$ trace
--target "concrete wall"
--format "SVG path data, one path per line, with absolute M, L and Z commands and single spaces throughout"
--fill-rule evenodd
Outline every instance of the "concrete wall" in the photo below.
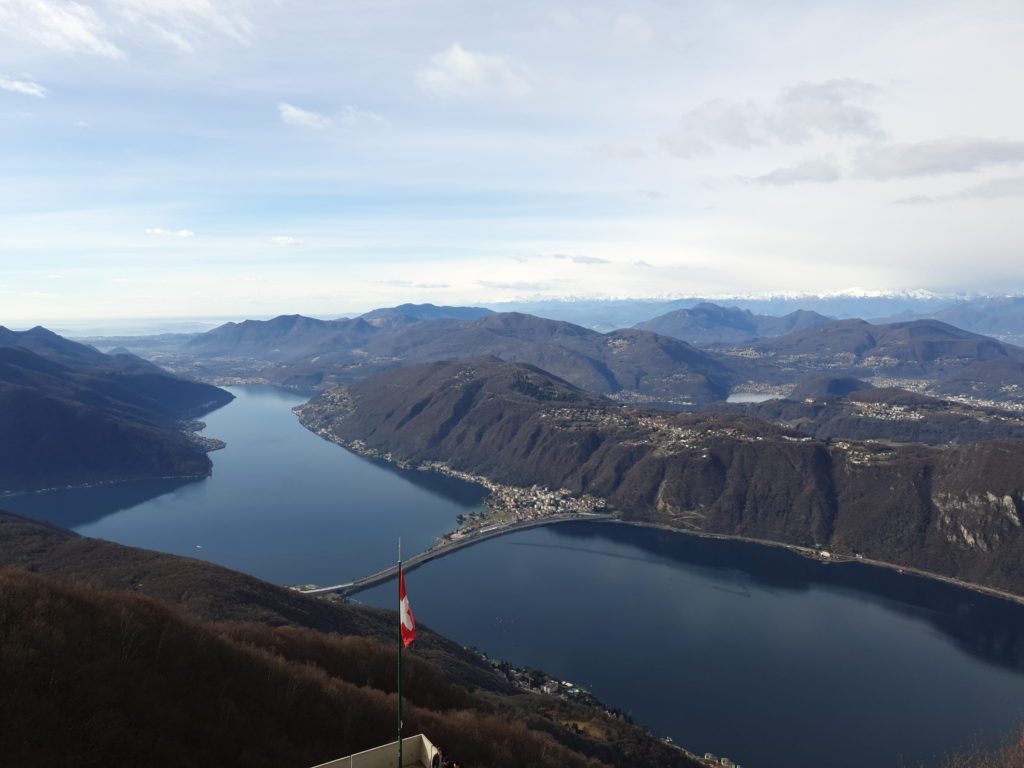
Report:
M 398 740 L 391 743 L 315 766 L 312 768 L 398 768 Z M 402 739 L 403 751 L 403 768 L 414 765 L 418 768 L 431 768 L 433 759 L 438 753 L 437 749 L 425 736 L 422 734 Z

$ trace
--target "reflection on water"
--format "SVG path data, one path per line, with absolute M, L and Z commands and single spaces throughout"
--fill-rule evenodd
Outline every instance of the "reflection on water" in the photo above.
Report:
M 363 457 L 364 461 L 384 471 L 395 475 L 400 481 L 408 483 L 438 498 L 472 509 L 478 509 L 486 492 L 479 486 L 463 480 L 431 471 L 412 470 L 402 469 L 391 463 L 379 459 Z
M 573 523 L 526 531 L 475 545 L 425 565 L 410 574 L 409 588 L 418 621 L 462 642 L 518 664 L 535 666 L 593 689 L 600 698 L 687 747 L 728 756 L 750 768 L 850 768 L 918 765 L 975 738 L 1010 730 L 1024 714 L 1024 608 L 929 580 L 852 563 L 824 564 L 778 548 L 700 538 L 624 525 Z M 392 565 L 399 535 L 407 552 L 424 550 L 455 523 L 456 514 L 479 508 L 485 489 L 433 473 L 401 470 L 351 454 L 303 429 L 289 409 L 303 399 L 293 393 L 257 388 L 232 388 L 238 399 L 206 417 L 206 434 L 226 441 L 229 447 L 213 454 L 214 475 L 198 482 L 136 483 L 4 499 L 1 506 L 70 526 L 87 535 L 210 560 L 280 583 L 339 583 Z M 397 599 L 391 584 L 358 595 L 363 602 L 394 609 Z
M 1024 670 L 1024 606 L 921 577 L 857 563 L 825 563 L 775 548 L 744 542 L 718 542 L 654 529 L 646 530 L 631 526 L 615 526 L 615 532 L 606 531 L 608 524 L 559 526 L 559 539 L 595 543 L 609 538 L 642 549 L 644 561 L 670 560 L 681 566 L 694 566 L 714 572 L 737 572 L 745 574 L 761 588 L 801 593 L 825 587 L 844 591 L 849 597 L 869 600 L 926 621 L 980 660 L 1015 670 Z
M 769 394 L 753 392 L 733 392 L 726 398 L 726 402 L 735 403 L 760 403 L 768 400 L 781 398 L 781 395 L 775 394 Z
M 408 552 L 426 550 L 439 534 L 454 529 L 458 514 L 479 509 L 486 491 L 482 487 L 431 472 L 401 471 L 390 465 L 362 458 L 322 439 L 302 427 L 290 409 L 305 399 L 296 393 L 263 387 L 231 387 L 237 399 L 207 416 L 204 434 L 224 440 L 228 447 L 212 454 L 213 475 L 197 482 L 136 483 L 16 497 L 1 506 L 70 527 L 82 534 L 171 553 L 205 559 L 279 583 L 338 584 L 393 565 L 399 536 Z
M 418 620 L 462 643 L 590 688 L 606 703 L 629 711 L 637 720 L 699 752 L 709 751 L 758 768 L 847 768 L 934 765 L 940 755 L 981 737 L 990 739 L 1015 726 L 1024 713 L 1024 667 L 1020 655 L 1024 607 L 946 585 L 859 564 L 826 564 L 780 549 L 608 523 L 566 523 L 488 541 L 418 568 L 407 583 Z M 389 608 L 396 602 L 393 583 L 359 594 L 360 601 Z
M 96 522 L 111 514 L 137 506 L 189 484 L 200 481 L 188 479 L 167 479 L 163 480 L 136 481 L 86 488 L 79 488 L 0 497 L 0 508 L 29 516 L 43 518 L 64 527 L 73 529 Z

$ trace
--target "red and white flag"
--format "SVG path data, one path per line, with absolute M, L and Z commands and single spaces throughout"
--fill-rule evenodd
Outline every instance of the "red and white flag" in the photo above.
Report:
M 416 638 L 415 620 L 414 620 L 406 590 L 404 573 L 400 571 L 400 605 L 399 609 L 401 626 L 401 635 L 404 646 L 408 647 Z

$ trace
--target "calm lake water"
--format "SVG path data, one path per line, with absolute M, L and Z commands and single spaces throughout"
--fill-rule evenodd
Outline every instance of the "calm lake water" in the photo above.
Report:
M 228 448 L 210 454 L 214 464 L 213 476 L 197 482 L 163 481 L 121 484 L 0 499 L 0 507 L 50 520 L 87 536 L 208 560 L 282 584 L 307 583 L 336 584 L 394 565 L 399 536 L 409 554 L 426 550 L 439 534 L 455 529 L 457 514 L 479 509 L 486 491 L 478 486 L 433 473 L 398 470 L 385 463 L 364 459 L 324 440 L 303 428 L 290 409 L 308 399 L 291 392 L 264 387 L 231 387 L 237 400 L 203 418 L 207 426 L 202 434 L 224 440 Z
M 600 699 L 695 751 L 725 755 L 749 768 L 912 767 L 977 738 L 987 742 L 1024 719 L 1024 608 L 927 580 L 854 564 L 823 564 L 777 549 L 611 524 L 571 523 L 524 531 L 467 548 L 410 572 L 407 585 L 418 622 L 512 663 L 533 666 L 591 689 Z M 83 534 L 218 562 L 278 583 L 336 583 L 391 565 L 399 535 L 408 554 L 427 548 L 435 536 L 454 527 L 456 514 L 480 507 L 482 488 L 432 474 L 394 469 L 360 458 L 303 430 L 289 410 L 302 399 L 291 393 L 259 388 L 233 388 L 237 401 L 206 417 L 207 435 L 228 441 L 227 449 L 215 452 L 213 477 L 194 483 L 142 483 L 2 499 L 0 506 L 72 527 Z M 394 608 L 398 598 L 392 584 L 357 595 L 361 602 Z
M 734 392 L 727 397 L 726 402 L 735 403 L 760 403 L 772 399 L 776 399 L 781 397 L 780 395 L 751 392 Z

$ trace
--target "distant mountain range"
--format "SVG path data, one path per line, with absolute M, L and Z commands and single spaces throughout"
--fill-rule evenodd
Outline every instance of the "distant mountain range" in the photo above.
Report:
M 493 310 L 477 307 L 447 306 L 436 306 L 432 304 L 416 304 L 406 303 L 395 307 L 385 308 L 379 308 L 363 314 L 358 317 L 374 325 L 380 325 L 382 321 L 393 323 L 397 320 L 405 323 L 426 320 L 434 320 L 444 318 L 462 320 L 471 320 L 494 314 Z
M 826 443 L 757 419 L 706 413 L 682 413 L 617 405 L 531 366 L 486 359 L 409 366 L 367 379 L 350 387 L 327 390 L 298 411 L 303 424 L 322 435 L 407 462 L 442 461 L 454 468 L 513 485 L 538 485 L 606 498 L 625 520 L 653 523 L 693 532 L 734 535 L 805 546 L 912 567 L 1024 594 L 1024 575 L 1018 567 L 1024 555 L 1024 483 L 1019 470 L 1024 460 L 1024 441 L 994 440 L 940 449 L 919 445 L 891 446 L 875 443 Z
M 904 320 L 928 318 L 938 320 L 963 329 L 990 336 L 1018 345 L 1024 344 L 1024 297 L 990 297 L 957 302 L 932 310 L 910 309 L 882 321 L 896 322 Z
M 777 336 L 832 322 L 832 319 L 813 311 L 798 310 L 784 316 L 756 315 L 749 311 L 733 307 L 725 307 L 710 303 L 702 303 L 690 309 L 679 309 L 638 324 L 633 327 L 673 337 L 698 345 L 744 342 L 759 338 Z
M 413 363 L 487 355 L 537 365 L 579 386 L 627 402 L 645 402 L 687 407 L 725 398 L 734 389 L 790 386 L 812 374 L 823 373 L 903 381 L 914 380 L 932 394 L 1024 403 L 1024 349 L 931 319 L 872 324 L 860 319 L 832 320 L 814 311 L 800 310 L 778 317 L 703 302 L 695 307 L 677 309 L 629 328 L 602 333 L 571 323 L 514 312 L 496 313 L 477 307 L 443 307 L 409 304 L 375 310 L 357 318 L 324 320 L 295 315 L 225 324 L 172 345 L 168 338 L 117 341 L 198 379 L 222 383 L 268 383 L 311 392 Z
M 247 376 L 290 386 L 320 388 L 331 383 L 350 382 L 378 372 L 417 362 L 489 355 L 537 365 L 594 392 L 667 401 L 704 402 L 725 397 L 734 374 L 726 363 L 684 342 L 642 330 L 628 329 L 604 334 L 567 323 L 515 313 L 490 313 L 468 320 L 446 317 L 423 320 L 408 319 L 405 313 L 379 315 L 390 320 L 377 326 L 364 318 L 327 321 L 288 315 L 271 320 L 231 323 L 195 337 L 182 348 L 183 362 L 195 361 L 197 375 Z
M 873 324 L 860 320 L 841 320 L 773 338 L 758 340 L 743 346 L 734 346 L 728 350 L 744 361 L 734 363 L 732 367 L 743 366 L 753 380 L 791 382 L 814 373 L 838 374 L 862 378 L 874 377 L 920 381 L 933 393 L 1024 403 L 1024 349 L 954 327 L 936 320 L 922 320 L 885 324 Z
M 515 301 L 488 305 L 493 309 L 503 312 L 514 311 L 567 321 L 602 331 L 631 326 L 680 309 L 691 309 L 703 303 L 711 303 L 750 311 L 757 314 L 779 317 L 798 311 L 812 311 L 834 318 L 873 318 L 890 317 L 905 312 L 932 312 L 955 303 L 955 299 L 921 291 L 893 292 L 850 292 L 828 295 L 813 295 L 798 293 L 771 296 L 689 297 L 668 300 L 648 299 L 551 299 L 531 301 Z
M 17 491 L 128 479 L 194 476 L 207 475 L 211 466 L 202 443 L 187 436 L 180 421 L 198 416 L 231 400 L 231 394 L 207 384 L 181 379 L 132 354 L 107 355 L 38 327 L 19 333 L 0 326 L 0 491 Z

